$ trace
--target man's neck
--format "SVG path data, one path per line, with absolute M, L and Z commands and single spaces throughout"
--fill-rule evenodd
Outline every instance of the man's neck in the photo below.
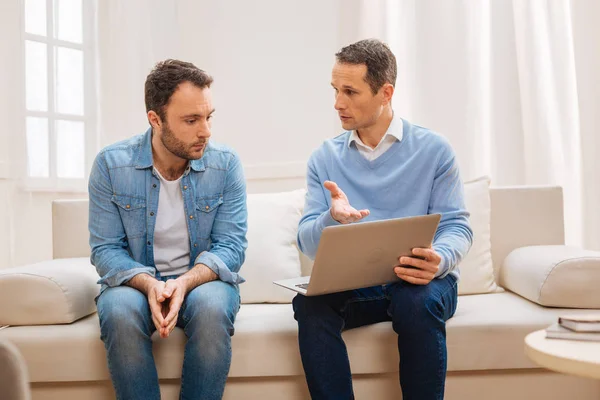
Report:
M 152 136 L 152 153 L 154 166 L 163 177 L 167 180 L 177 180 L 185 171 L 189 161 L 178 157 L 166 149 L 158 136 L 153 133 Z
M 371 126 L 357 130 L 357 133 L 362 142 L 366 145 L 374 149 L 380 142 L 383 137 L 386 133 L 390 125 L 393 118 L 393 111 L 391 107 L 386 107 L 380 116 L 375 123 Z

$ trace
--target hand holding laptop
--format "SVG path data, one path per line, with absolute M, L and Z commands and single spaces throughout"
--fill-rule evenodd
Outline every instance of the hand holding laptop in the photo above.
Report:
M 333 219 L 334 219 L 342 224 L 346 224 L 356 222 L 369 215 L 370 211 L 368 209 L 358 210 L 351 206 L 347 197 L 343 191 L 339 188 L 335 182 L 331 181 L 324 181 L 324 187 L 331 192 L 331 208 L 330 212 Z
M 439 267 L 441 261 L 441 257 L 436 251 L 431 248 L 415 248 L 411 251 L 416 257 L 410 257 L 404 256 L 399 258 L 400 265 L 395 267 L 394 271 L 399 278 L 407 282 L 418 285 L 426 285 L 434 279 Z

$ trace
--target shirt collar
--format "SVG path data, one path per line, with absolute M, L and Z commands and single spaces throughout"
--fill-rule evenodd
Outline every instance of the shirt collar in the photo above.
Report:
M 384 141 L 389 136 L 393 137 L 399 141 L 401 141 L 403 137 L 403 120 L 394 113 L 388 129 L 380 141 L 378 145 Z M 359 144 L 368 147 L 362 142 L 355 129 L 351 133 L 350 138 L 348 144 L 348 148 L 355 140 Z

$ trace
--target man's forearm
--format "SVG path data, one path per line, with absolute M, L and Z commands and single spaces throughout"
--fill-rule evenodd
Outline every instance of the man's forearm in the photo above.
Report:
M 151 285 L 156 282 L 155 278 L 145 273 L 141 273 L 136 275 L 131 279 L 125 283 L 125 285 L 133 288 L 138 290 L 146 295 L 148 295 Z
M 184 274 L 177 278 L 178 281 L 181 281 L 186 289 L 186 294 L 195 288 L 205 283 L 219 279 L 218 277 L 210 268 L 203 264 L 196 264 L 193 268 Z

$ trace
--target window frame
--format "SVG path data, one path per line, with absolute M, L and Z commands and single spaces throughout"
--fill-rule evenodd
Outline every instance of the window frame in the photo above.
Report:
M 23 113 L 21 119 L 23 136 L 23 140 L 26 144 L 26 117 L 39 117 L 47 119 L 48 125 L 49 177 L 33 177 L 29 175 L 28 162 L 22 164 L 26 170 L 21 181 L 23 189 L 30 191 L 57 192 L 71 192 L 82 193 L 87 192 L 87 182 L 92 164 L 98 149 L 97 118 L 96 59 L 96 3 L 92 0 L 81 0 L 82 6 L 82 43 L 75 43 L 55 38 L 55 15 L 58 7 L 57 0 L 45 0 L 46 8 L 46 36 L 28 33 L 25 26 L 26 12 L 26 0 L 23 0 L 21 8 L 22 38 L 21 42 L 22 50 L 21 86 L 23 95 L 22 108 Z M 55 105 L 55 92 L 56 70 L 55 55 L 58 47 L 80 50 L 83 54 L 83 98 L 84 104 L 83 115 L 66 114 L 57 112 Z M 57 120 L 84 122 L 84 169 L 82 178 L 65 178 L 57 176 L 57 137 L 55 125 Z M 47 111 L 33 111 L 27 109 L 26 98 L 26 53 L 25 49 L 27 40 L 47 45 L 46 63 L 47 73 L 48 106 Z M 26 156 L 29 157 L 29 150 L 25 144 Z

